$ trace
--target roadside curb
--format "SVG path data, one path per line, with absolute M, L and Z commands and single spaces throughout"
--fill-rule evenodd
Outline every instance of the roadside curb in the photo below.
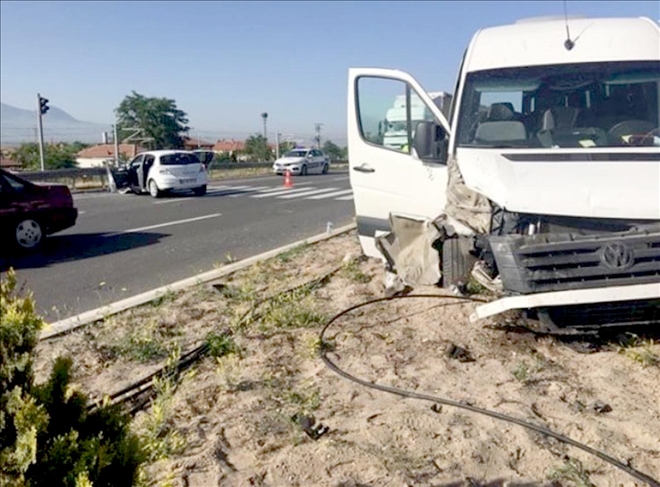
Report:
M 49 325 L 40 333 L 39 340 L 43 340 L 64 334 L 81 327 L 134 307 L 140 306 L 156 299 L 167 293 L 180 291 L 196 285 L 209 282 L 228 275 L 302 245 L 318 243 L 352 231 L 357 225 L 353 223 L 339 228 L 329 233 L 325 232 L 248 258 L 228 265 L 219 269 L 215 269 L 125 299 L 56 322 Z

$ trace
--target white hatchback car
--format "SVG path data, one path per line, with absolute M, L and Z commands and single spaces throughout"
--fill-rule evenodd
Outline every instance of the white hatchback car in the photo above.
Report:
M 122 170 L 118 171 L 113 175 L 118 188 L 129 188 L 136 193 L 148 192 L 152 197 L 157 198 L 165 192 L 180 190 L 191 190 L 200 197 L 206 193 L 208 181 L 208 175 L 206 169 L 208 154 L 179 150 L 157 150 L 140 153 Z
M 326 174 L 329 170 L 330 164 L 330 160 L 328 156 L 324 155 L 321 150 L 309 148 L 297 148 L 288 152 L 282 157 L 276 160 L 273 166 L 273 171 L 277 174 L 283 174 L 288 170 L 294 175 L 306 175 L 310 173 Z

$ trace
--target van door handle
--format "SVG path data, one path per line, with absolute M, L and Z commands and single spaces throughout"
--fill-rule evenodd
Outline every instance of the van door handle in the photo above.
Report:
M 354 168 L 352 169 L 359 172 L 369 173 L 373 173 L 376 170 L 372 168 L 367 165 L 363 164 L 364 165 L 352 167 Z

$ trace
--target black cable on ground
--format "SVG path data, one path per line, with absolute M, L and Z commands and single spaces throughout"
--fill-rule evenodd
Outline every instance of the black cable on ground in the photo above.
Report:
M 328 368 L 342 377 L 365 387 L 407 398 L 422 400 L 444 405 L 455 407 L 527 428 L 543 435 L 551 437 L 563 443 L 570 445 L 599 458 L 604 461 L 627 473 L 638 480 L 642 481 L 653 487 L 660 487 L 659 481 L 600 451 L 548 429 L 520 419 L 497 412 L 472 406 L 448 399 L 418 393 L 366 381 L 355 376 L 343 370 L 328 357 L 329 348 L 321 346 L 321 358 Z M 420 298 L 461 299 L 467 301 L 481 301 L 483 300 L 467 297 L 420 294 L 410 294 L 397 296 L 373 299 L 349 308 L 337 314 L 325 324 L 320 334 L 321 344 L 325 344 L 325 335 L 328 329 L 340 318 L 357 309 L 385 301 L 390 301 L 396 299 Z
M 208 343 L 203 343 L 182 355 L 174 367 L 164 366 L 139 380 L 108 396 L 111 405 L 124 404 L 143 394 L 150 392 L 153 387 L 154 379 L 158 377 L 166 377 L 170 375 L 177 375 L 207 355 L 209 348 Z M 255 302 L 246 313 L 242 315 L 238 322 L 242 323 L 245 318 L 263 304 L 284 295 L 290 294 L 300 289 L 307 288 L 313 291 L 325 284 L 335 274 L 341 270 L 344 266 L 339 266 L 327 273 L 312 280 L 279 292 Z M 148 394 L 143 399 L 129 410 L 129 415 L 134 415 L 147 405 L 152 396 Z M 88 410 L 93 410 L 102 403 L 99 401 L 88 406 Z

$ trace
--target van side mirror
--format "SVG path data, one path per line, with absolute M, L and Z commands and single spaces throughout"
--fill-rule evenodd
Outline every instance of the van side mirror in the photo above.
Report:
M 437 163 L 446 163 L 447 157 L 448 141 L 444 129 L 433 122 L 427 121 L 422 121 L 417 124 L 413 141 L 413 147 L 418 157 L 423 161 Z

